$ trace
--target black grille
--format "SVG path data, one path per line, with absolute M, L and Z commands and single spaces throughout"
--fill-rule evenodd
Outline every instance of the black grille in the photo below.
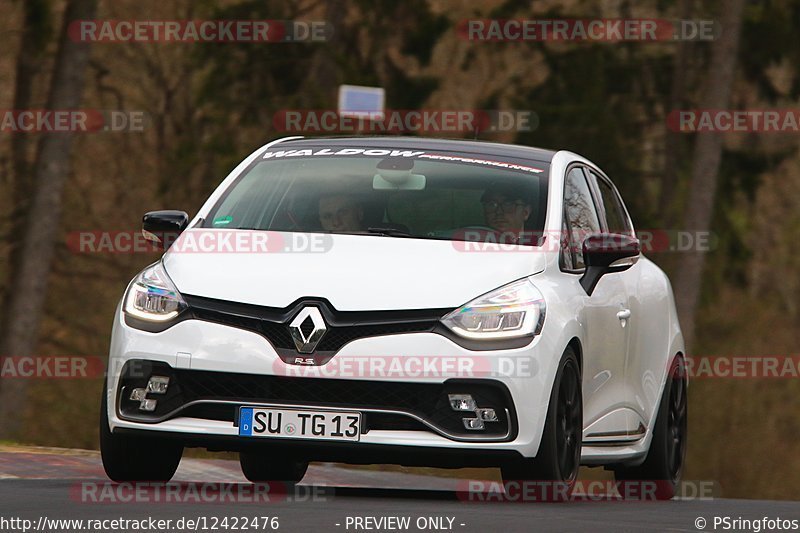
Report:
M 186 408 L 181 414 L 183 417 L 198 418 L 202 419 L 224 421 L 234 423 L 238 409 L 237 405 L 223 404 L 203 403 L 193 405 Z
M 317 346 L 315 351 L 326 352 L 336 352 L 349 342 L 359 339 L 377 336 L 404 333 L 432 331 L 436 324 L 427 322 L 420 322 L 416 323 L 407 323 L 372 325 L 340 327 L 329 327 Z M 258 327 L 258 332 L 265 336 L 275 348 L 286 349 L 295 349 L 295 345 L 287 326 L 279 323 L 263 322 Z
M 366 421 L 365 428 L 365 432 L 372 429 L 379 430 L 394 430 L 398 431 L 402 430 L 413 431 L 428 431 L 429 428 L 417 420 L 407 416 L 383 413 L 368 413 L 365 415 Z
M 442 393 L 442 385 L 351 380 L 304 378 L 182 370 L 175 370 L 175 383 L 179 385 L 185 402 L 202 399 L 231 399 L 247 401 L 351 407 L 367 406 L 378 408 L 400 409 L 420 413 L 430 412 Z
M 343 312 L 336 311 L 327 301 L 318 299 L 307 299 L 301 300 L 285 308 L 274 308 L 226 302 L 193 296 L 185 296 L 192 317 L 251 331 L 261 334 L 277 349 L 295 351 L 295 345 L 288 328 L 288 324 L 301 309 L 308 305 L 317 306 L 323 315 L 328 329 L 316 347 L 317 352 L 336 352 L 348 343 L 358 339 L 385 335 L 433 331 L 439 322 L 439 318 L 448 313 L 450 309 L 438 309 L 405 311 Z M 309 317 L 301 326 L 307 336 L 313 325 Z
M 337 351 L 343 346 L 352 341 L 357 339 L 385 335 L 416 332 L 427 332 L 432 331 L 436 324 L 424 322 L 425 323 L 409 323 L 357 326 L 329 329 L 323 337 L 318 346 L 318 350 L 323 351 Z
M 255 331 L 262 334 L 275 348 L 291 349 L 295 348 L 293 340 L 286 325 L 278 323 L 266 322 L 262 322 L 257 325 Z

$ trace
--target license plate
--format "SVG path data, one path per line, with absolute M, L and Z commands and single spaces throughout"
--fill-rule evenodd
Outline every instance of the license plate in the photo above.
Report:
M 346 412 L 245 407 L 241 407 L 239 414 L 239 435 L 251 437 L 295 438 L 356 441 L 360 441 L 361 413 L 355 412 Z

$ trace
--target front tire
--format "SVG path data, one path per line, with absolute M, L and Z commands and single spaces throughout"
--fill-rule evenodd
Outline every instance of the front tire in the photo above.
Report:
M 687 388 L 687 374 L 683 358 L 679 354 L 672 362 L 662 396 L 650 446 L 645 460 L 640 466 L 621 466 L 614 470 L 618 490 L 623 497 L 629 499 L 646 499 L 669 500 L 676 494 L 682 473 L 686 450 L 688 411 Z
M 525 459 L 503 466 L 501 470 L 504 483 L 533 481 L 542 483 L 542 500 L 564 499 L 570 495 L 577 479 L 580 464 L 583 416 L 582 407 L 582 384 L 580 368 L 574 350 L 568 346 L 561 360 L 551 395 L 542 440 L 536 458 Z
M 140 481 L 161 482 L 167 482 L 173 477 L 179 465 L 182 456 L 183 448 L 181 444 L 164 439 L 145 437 L 133 437 L 125 435 L 115 435 L 110 431 L 108 420 L 106 384 L 104 385 L 101 406 L 99 429 L 100 437 L 100 447 L 103 466 L 108 477 L 115 482 L 136 482 Z
M 296 483 L 302 480 L 309 466 L 308 462 L 297 461 L 290 457 L 278 456 L 266 452 L 250 451 L 241 451 L 239 455 L 241 469 L 245 477 L 253 483 L 278 481 Z

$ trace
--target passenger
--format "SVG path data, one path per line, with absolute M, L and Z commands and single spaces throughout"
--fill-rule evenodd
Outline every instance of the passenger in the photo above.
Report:
M 340 232 L 354 232 L 363 230 L 363 220 L 364 216 L 363 209 L 357 200 L 346 194 L 334 194 L 320 198 L 319 203 L 319 219 L 322 227 L 325 231 Z

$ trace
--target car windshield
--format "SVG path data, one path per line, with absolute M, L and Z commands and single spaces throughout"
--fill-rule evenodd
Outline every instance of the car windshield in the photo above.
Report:
M 225 192 L 203 223 L 203 227 L 214 228 L 377 235 L 431 239 L 509 242 L 522 245 L 538 245 L 544 224 L 548 168 L 544 162 L 449 152 L 433 154 L 421 151 L 397 150 L 343 150 L 315 149 L 270 151 L 244 171 Z

